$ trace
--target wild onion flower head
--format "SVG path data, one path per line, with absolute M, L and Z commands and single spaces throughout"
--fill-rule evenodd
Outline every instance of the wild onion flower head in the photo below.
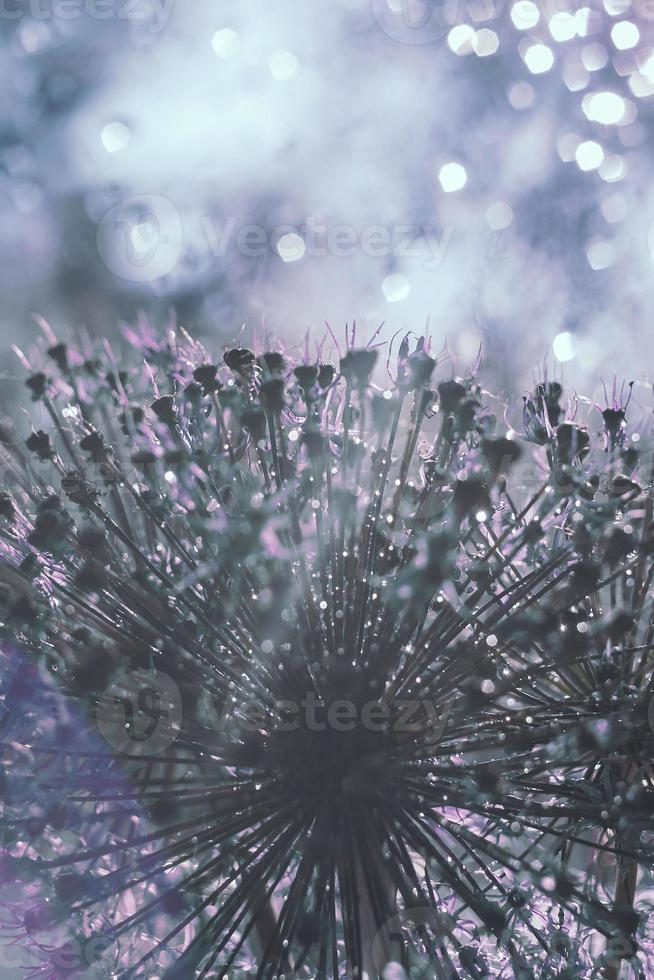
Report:
M 91 976 L 319 976 L 590 976 L 598 961 L 616 976 L 624 958 L 637 962 L 646 939 L 637 906 L 637 882 L 651 868 L 651 786 L 652 499 L 646 454 L 627 438 L 625 415 L 593 413 L 583 425 L 563 408 L 561 386 L 549 383 L 524 400 L 524 436 L 500 428 L 493 401 L 475 378 L 450 376 L 423 340 L 404 340 L 386 379 L 375 348 L 348 345 L 334 364 L 235 347 L 216 360 L 182 331 L 160 340 L 144 331 L 130 334 L 132 356 L 76 350 L 52 337 L 41 364 L 24 358 L 33 402 L 30 434 L 4 424 L 0 433 L 6 485 L 0 499 L 4 783 L 0 876 L 27 889 L 22 924 L 42 954 L 36 973 L 59 977 L 83 966 Z

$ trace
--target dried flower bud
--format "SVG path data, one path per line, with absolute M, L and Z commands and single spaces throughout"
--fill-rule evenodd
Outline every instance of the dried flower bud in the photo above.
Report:
M 481 447 L 489 468 L 493 483 L 500 475 L 504 475 L 507 471 L 521 456 L 520 446 L 513 440 L 503 438 L 482 440 Z
M 105 552 L 107 548 L 107 542 L 106 535 L 103 529 L 92 525 L 88 525 L 80 529 L 77 537 L 78 545 L 81 549 L 92 554 L 100 554 Z
M 447 380 L 438 384 L 437 389 L 441 411 L 447 414 L 451 414 L 457 412 L 466 396 L 466 388 L 458 382 L 451 380 Z
M 129 372 L 122 370 L 117 373 L 110 371 L 106 374 L 106 379 L 111 389 L 118 393 L 121 389 L 125 389 L 129 380 Z
M 555 437 L 559 463 L 564 464 L 570 464 L 576 459 L 582 460 L 588 452 L 590 444 L 590 437 L 586 427 L 572 422 L 563 422 L 556 427 Z
M 49 435 L 41 429 L 32 433 L 26 441 L 26 445 L 29 451 L 34 453 L 43 461 L 47 461 L 53 458 L 54 454 L 52 448 Z
M 29 543 L 39 551 L 50 552 L 55 552 L 64 544 L 69 528 L 69 522 L 64 512 L 59 509 L 44 509 L 36 517 L 33 530 L 28 537 Z
M 48 384 L 48 380 L 45 374 L 41 372 L 39 372 L 26 379 L 25 383 L 32 393 L 32 400 L 37 401 L 44 397 Z
M 459 520 L 467 516 L 475 517 L 482 512 L 487 517 L 493 511 L 487 487 L 479 481 L 474 479 L 466 480 L 457 480 L 455 488 L 453 502 L 454 510 Z
M 204 364 L 195 368 L 193 375 L 195 381 L 199 383 L 204 388 L 205 395 L 218 390 L 222 387 L 221 383 L 217 378 L 217 367 L 212 364 Z
M 624 409 L 620 408 L 606 408 L 602 413 L 605 429 L 610 446 L 614 447 L 623 441 L 625 433 L 625 420 L 626 414 Z
M 80 440 L 80 448 L 91 456 L 93 462 L 98 463 L 104 462 L 111 456 L 112 452 L 111 447 L 107 446 L 103 436 L 97 430 L 89 433 Z
M 281 412 L 284 405 L 284 382 L 280 379 L 274 378 L 262 383 L 260 389 L 261 402 L 266 410 L 272 412 Z
M 190 405 L 193 412 L 197 412 L 199 410 L 200 404 L 203 394 L 203 387 L 197 382 L 193 381 L 188 383 L 184 389 L 184 395 Z
M 349 383 L 358 388 L 366 388 L 370 381 L 370 377 L 375 366 L 378 356 L 376 350 L 364 349 L 351 349 L 340 361 L 340 371 L 343 376 Z
M 235 373 L 242 375 L 250 374 L 255 362 L 255 355 L 250 349 L 233 349 L 226 352 L 224 356 L 224 360 L 227 366 Z
M 176 426 L 178 418 L 173 396 L 168 395 L 160 397 L 153 402 L 150 407 L 160 421 L 169 426 Z
M 407 359 L 408 377 L 407 385 L 409 389 L 414 389 L 422 386 L 428 384 L 434 369 L 436 365 L 436 361 L 424 352 L 420 350 L 409 355 Z
M 267 352 L 257 358 L 257 362 L 262 368 L 266 376 L 276 377 L 282 375 L 286 369 L 285 361 L 282 355 L 276 352 Z
M 14 520 L 16 514 L 15 507 L 8 493 L 0 492 L 0 516 L 11 522 Z
M 305 428 L 302 433 L 302 445 L 306 447 L 308 454 L 311 458 L 318 458 L 322 456 L 325 448 L 325 441 L 323 435 L 319 430 L 312 428 Z
M 256 444 L 265 438 L 267 425 L 265 413 L 260 409 L 247 409 L 243 411 L 240 417 L 241 424 L 250 434 Z
M 79 472 L 73 471 L 69 471 L 61 480 L 62 489 L 68 498 L 78 505 L 86 508 L 92 505 L 98 496 L 98 492 L 91 483 L 85 480 Z
M 67 371 L 69 366 L 68 359 L 68 349 L 66 344 L 62 343 L 58 343 L 48 349 L 47 354 L 56 364 L 60 371 L 65 372 Z
M 640 485 L 623 474 L 617 474 L 610 479 L 608 491 L 611 497 L 620 497 L 629 494 L 639 493 L 641 489 Z
M 330 364 L 322 364 L 319 366 L 318 377 L 318 384 L 321 389 L 324 390 L 330 387 L 333 382 L 336 375 L 335 368 Z
M 308 392 L 314 387 L 318 380 L 318 368 L 314 365 L 303 364 L 295 367 L 294 372 L 298 385 L 303 391 L 305 398 Z

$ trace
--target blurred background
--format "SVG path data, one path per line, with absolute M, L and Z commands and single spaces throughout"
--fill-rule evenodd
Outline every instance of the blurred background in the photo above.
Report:
M 219 350 L 227 339 L 277 336 L 315 351 L 330 325 L 338 337 L 353 319 L 363 340 L 383 322 L 383 339 L 400 330 L 429 331 L 437 348 L 444 343 L 469 363 L 480 346 L 503 391 L 519 393 L 543 367 L 574 382 L 646 379 L 652 372 L 654 295 L 654 0 L 247 0 L 0 0 L 0 186 L 3 402 L 16 397 L 21 385 L 11 343 L 28 349 L 40 333 L 33 314 L 45 316 L 56 331 L 110 336 L 143 313 L 161 330 L 172 318 Z

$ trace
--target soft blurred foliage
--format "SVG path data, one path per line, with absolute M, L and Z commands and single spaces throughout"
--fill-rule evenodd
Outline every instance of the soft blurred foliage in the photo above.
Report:
M 502 391 L 519 392 L 542 362 L 576 382 L 646 377 L 654 280 L 654 194 L 650 179 L 654 77 L 654 2 L 647 0 L 315 0 L 310 4 L 257 0 L 244 4 L 212 0 L 3 0 L 0 11 L 0 214 L 4 233 L 0 267 L 5 351 L 15 341 L 28 347 L 38 333 L 31 315 L 42 314 L 59 329 L 110 335 L 142 310 L 161 328 L 173 310 L 179 322 L 220 345 L 230 336 L 275 333 L 289 343 L 325 337 L 325 320 L 337 331 L 356 318 L 363 339 L 383 321 L 386 339 L 399 329 L 429 330 L 437 347 L 445 341 L 469 364 L 481 343 Z M 5 383 L 4 399 L 12 398 L 20 386 Z M 2 365 L 12 378 L 15 362 L 5 357 Z

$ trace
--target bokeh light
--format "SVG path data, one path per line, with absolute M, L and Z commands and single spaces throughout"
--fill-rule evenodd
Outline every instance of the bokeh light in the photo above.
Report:
M 585 140 L 579 144 L 576 150 L 575 157 L 579 168 L 583 171 L 589 171 L 598 169 L 601 165 L 604 159 L 604 152 L 600 144 L 592 140 Z
M 410 285 L 407 279 L 404 275 L 396 273 L 388 276 L 383 280 L 382 288 L 385 298 L 390 303 L 398 302 L 405 299 L 410 294 Z
M 287 81 L 297 77 L 299 70 L 299 63 L 297 58 L 292 52 L 284 50 L 278 50 L 271 55 L 270 62 L 270 69 L 274 78 L 280 81 Z
M 620 50 L 627 50 L 636 47 L 640 39 L 640 32 L 636 24 L 629 21 L 622 21 L 614 25 L 611 31 L 611 38 L 616 48 Z
M 538 6 L 531 0 L 518 0 L 511 8 L 511 18 L 515 27 L 521 30 L 529 30 L 537 25 L 540 18 L 540 12 Z
M 459 163 L 455 162 L 449 162 L 441 167 L 439 171 L 439 180 L 443 190 L 447 193 L 452 193 L 460 190 L 465 187 L 467 180 L 467 173 L 465 167 Z
M 381 339 L 428 322 L 436 344 L 474 328 L 493 355 L 503 386 L 518 388 L 553 337 L 565 331 L 587 337 L 575 362 L 590 376 L 603 351 L 627 370 L 627 352 L 610 331 L 611 318 L 630 308 L 632 332 L 648 350 L 654 287 L 649 228 L 654 219 L 654 186 L 650 180 L 654 83 L 654 29 L 644 6 L 619 0 L 545 6 L 536 2 L 407 4 L 400 0 L 339 0 L 310 11 L 284 0 L 275 6 L 198 0 L 193 4 L 148 4 L 144 18 L 41 18 L 28 13 L 1 23 L 0 99 L 6 111 L 0 151 L 0 207 L 4 236 L 0 276 L 7 332 L 29 346 L 35 311 L 80 330 L 109 336 L 144 311 L 161 330 L 171 318 L 219 341 L 241 329 L 283 331 L 295 339 L 355 320 L 365 333 L 383 324 Z M 525 337 L 524 319 L 535 325 Z
M 230 28 L 222 28 L 214 34 L 211 42 L 213 49 L 218 57 L 222 59 L 233 57 L 238 50 L 240 41 L 237 32 Z
M 552 348 L 556 359 L 560 362 L 565 362 L 573 359 L 575 355 L 574 346 L 574 339 L 572 334 L 566 330 L 556 335 L 553 341 Z
M 524 60 L 529 70 L 534 74 L 541 74 L 549 71 L 552 67 L 554 63 L 554 55 L 550 47 L 542 43 L 536 43 L 528 45 L 524 53 Z
M 280 237 L 276 246 L 279 255 L 283 262 L 287 263 L 292 262 L 296 262 L 304 256 L 306 249 L 305 243 L 301 236 L 294 232 L 287 232 Z

